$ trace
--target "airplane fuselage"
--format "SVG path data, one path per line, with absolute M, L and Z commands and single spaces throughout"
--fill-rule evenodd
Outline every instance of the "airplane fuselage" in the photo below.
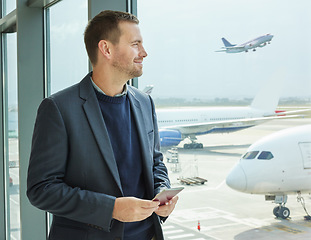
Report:
M 196 136 L 205 134 L 216 133 L 228 133 L 240 130 L 254 126 L 276 118 L 283 118 L 296 117 L 299 115 L 286 115 L 291 111 L 287 111 L 282 114 L 284 116 L 279 116 L 275 112 L 279 98 L 279 94 L 276 90 L 278 83 L 278 77 L 273 81 L 269 81 L 266 87 L 260 90 L 249 106 L 239 107 L 191 107 L 169 108 L 156 108 L 161 146 L 169 147 L 176 146 L 183 140 L 186 138 L 190 139 L 193 149 L 197 147 L 202 148 L 202 144 L 197 145 L 196 140 Z
M 190 128 L 184 128 L 180 130 L 183 135 L 192 135 L 190 134 L 200 135 L 209 133 L 230 132 L 239 130 L 246 127 L 253 126 L 253 124 L 238 122 L 233 124 L 229 127 L 211 127 L 201 126 L 202 123 L 209 123 L 234 120 L 240 120 L 248 118 L 261 117 L 265 114 L 270 114 L 259 110 L 253 109 L 250 107 L 206 107 L 200 108 L 188 108 L 170 109 L 172 108 L 164 109 L 158 109 L 157 112 L 158 122 L 159 128 L 169 128 L 174 129 L 175 126 L 186 125 L 194 125 Z M 194 124 L 198 124 L 197 128 Z
M 226 181 L 229 186 L 234 189 L 242 192 L 256 194 L 264 194 L 279 195 L 290 194 L 299 192 L 304 193 L 311 193 L 311 125 L 307 125 L 284 130 L 270 135 L 253 144 L 247 151 L 247 152 L 236 165 L 229 174 Z
M 241 47 L 245 49 L 241 51 L 246 51 L 250 49 L 254 49 L 258 47 L 262 47 L 266 45 L 266 43 L 271 41 L 273 37 L 273 35 L 268 34 L 256 38 L 245 43 L 238 45 L 235 46 L 237 47 Z

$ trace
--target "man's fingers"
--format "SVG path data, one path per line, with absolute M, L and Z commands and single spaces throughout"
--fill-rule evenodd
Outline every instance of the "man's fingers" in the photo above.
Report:
M 158 209 L 159 203 L 160 202 L 156 202 L 149 200 L 144 200 L 133 197 L 121 197 L 116 199 L 114 208 L 113 213 L 113 218 L 123 222 L 127 222 L 140 221 L 145 219 Z
M 173 211 L 178 200 L 178 196 L 176 196 L 173 198 L 164 205 L 160 206 L 158 210 L 155 211 L 156 214 L 163 217 L 166 217 L 171 214 L 172 210 Z
M 140 200 L 142 201 L 141 206 L 142 208 L 149 209 L 153 209 L 158 207 L 160 203 L 159 201 L 144 200 Z

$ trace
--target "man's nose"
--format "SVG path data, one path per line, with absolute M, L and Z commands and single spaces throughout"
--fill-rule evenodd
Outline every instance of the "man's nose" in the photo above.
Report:
M 141 50 L 139 55 L 144 58 L 145 57 L 148 55 L 143 46 L 142 45 Z

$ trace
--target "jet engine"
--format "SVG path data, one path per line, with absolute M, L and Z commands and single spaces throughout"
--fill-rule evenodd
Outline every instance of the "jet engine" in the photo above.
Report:
M 162 147 L 165 147 L 175 146 L 177 145 L 183 140 L 180 131 L 176 130 L 161 129 L 160 131 L 159 129 L 160 143 Z
M 253 44 L 249 43 L 250 44 L 245 45 L 245 49 L 249 49 L 252 48 Z

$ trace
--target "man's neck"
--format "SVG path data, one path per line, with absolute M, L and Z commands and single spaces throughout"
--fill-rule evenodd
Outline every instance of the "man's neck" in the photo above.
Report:
M 113 75 L 106 72 L 95 69 L 93 71 L 92 78 L 93 82 L 107 95 L 112 97 L 122 93 L 124 89 L 124 85 L 126 84 L 127 80 L 122 80 L 112 76 Z

